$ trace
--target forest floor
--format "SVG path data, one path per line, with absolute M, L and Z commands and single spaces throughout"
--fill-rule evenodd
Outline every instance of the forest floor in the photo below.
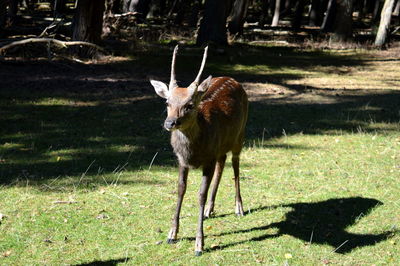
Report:
M 165 113 L 165 105 L 147 81 L 150 76 L 168 82 L 172 45 L 157 45 L 128 56 L 109 56 L 93 61 L 3 59 L 0 64 L 0 265 L 117 263 L 138 264 L 224 264 L 313 265 L 317 264 L 362 265 L 398 265 L 400 261 L 400 238 L 398 233 L 400 222 L 400 162 L 400 49 L 397 45 L 385 51 L 354 49 L 326 50 L 287 46 L 246 45 L 238 43 L 224 50 L 211 50 L 204 75 L 231 76 L 243 84 L 250 97 L 250 108 L 245 148 L 242 154 L 241 180 L 246 216 L 239 218 L 233 214 L 234 203 L 231 164 L 227 164 L 217 199 L 216 217 L 205 221 L 205 252 L 202 257 L 193 257 L 200 170 L 192 170 L 182 212 L 181 241 L 172 246 L 165 243 L 175 203 L 177 172 L 174 156 L 169 145 L 169 134 L 161 128 Z M 188 46 L 181 48 L 177 61 L 177 76 L 182 85 L 189 84 L 197 72 L 203 50 Z

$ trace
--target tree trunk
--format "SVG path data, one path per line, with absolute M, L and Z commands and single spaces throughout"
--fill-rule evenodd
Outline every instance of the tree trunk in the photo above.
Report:
M 332 32 L 333 30 L 333 26 L 336 14 L 336 0 L 329 0 L 327 7 L 326 13 L 321 26 L 321 31 L 326 32 Z
M 298 0 L 295 11 L 294 17 L 292 23 L 292 27 L 295 29 L 299 29 L 301 25 L 302 17 L 303 19 L 303 14 L 306 2 L 304 1 L 306 0 Z
M 309 26 L 320 26 L 321 24 L 321 14 L 320 10 L 321 0 L 312 0 L 311 5 L 309 16 Z
M 262 28 L 264 25 L 267 21 L 269 17 L 268 11 L 271 0 L 263 0 L 261 3 L 262 14 L 261 15 L 259 20 L 259 24 Z
M 279 22 L 280 10 L 280 6 L 281 0 L 275 0 L 275 6 L 273 19 L 271 25 L 273 27 L 277 27 Z
M 51 2 L 51 7 L 54 13 L 55 18 L 56 16 L 65 14 L 66 10 L 66 0 L 53 0 L 53 2 Z
M 0 0 L 0 37 L 3 37 L 4 32 L 6 24 L 7 12 L 7 1 L 5 0 Z
M 233 5 L 230 17 L 228 19 L 228 29 L 230 33 L 231 34 L 235 34 L 237 33 L 242 34 L 243 30 L 243 27 L 247 11 L 248 4 L 248 0 L 235 0 L 234 4 Z
M 394 6 L 395 0 L 385 0 L 385 2 L 381 13 L 381 17 L 378 32 L 375 41 L 375 45 L 381 47 L 385 44 L 388 36 L 389 29 L 392 13 L 392 11 Z
M 150 5 L 152 0 L 132 0 L 130 1 L 129 10 L 127 11 L 133 12 L 137 12 L 139 13 L 138 16 L 141 20 L 144 20 L 146 17 L 150 9 Z
M 74 40 L 85 41 L 99 44 L 102 30 L 103 14 L 105 7 L 105 0 L 99 0 L 95 1 L 89 0 L 78 0 L 78 1 L 73 20 L 73 30 L 72 39 Z
M 129 9 L 131 0 L 122 0 L 122 12 L 124 13 L 129 12 Z
M 396 4 L 393 12 L 393 16 L 399 16 L 400 14 L 400 0 L 397 0 L 397 4 Z
M 111 32 L 111 28 L 112 18 L 111 18 L 114 13 L 115 8 L 114 6 L 120 0 L 105 0 L 105 10 L 103 14 L 103 19 L 102 32 L 101 36 L 103 37 L 107 37 Z
M 204 13 L 203 17 L 200 22 L 200 25 L 196 42 L 197 45 L 202 45 L 211 42 L 220 45 L 227 45 L 227 35 L 226 20 L 230 10 L 231 2 L 230 0 L 206 0 L 204 7 Z
M 336 42 L 345 42 L 351 39 L 352 37 L 352 18 L 353 4 L 353 0 L 336 0 L 337 6 L 337 10 L 334 25 L 334 33 L 331 38 L 331 41 Z
M 18 0 L 9 0 L 8 16 L 10 25 L 14 25 L 16 23 L 18 8 Z
M 372 23 L 373 25 L 377 23 L 378 22 L 380 18 L 379 18 L 381 7 L 382 9 L 382 5 L 380 0 L 376 0 L 373 11 L 372 18 Z

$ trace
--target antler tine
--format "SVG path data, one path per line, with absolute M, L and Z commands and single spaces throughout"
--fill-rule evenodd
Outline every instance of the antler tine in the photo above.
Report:
M 190 86 L 196 86 L 196 90 L 199 84 L 202 73 L 205 66 L 206 60 L 207 59 L 208 45 L 204 50 L 203 58 L 200 69 L 197 76 L 195 80 Z
M 178 50 L 178 45 L 176 45 L 174 49 L 172 60 L 171 69 L 171 74 L 169 86 L 169 90 L 171 90 L 177 87 L 178 87 L 175 74 L 175 67 L 176 57 Z

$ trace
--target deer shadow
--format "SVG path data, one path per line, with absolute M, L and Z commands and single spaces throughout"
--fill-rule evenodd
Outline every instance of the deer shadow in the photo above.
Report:
M 125 263 L 129 261 L 131 259 L 129 258 L 123 258 L 119 259 L 109 260 L 102 261 L 98 260 L 98 261 L 87 262 L 89 263 L 76 264 L 75 266 L 112 266 L 117 265 L 121 263 Z
M 224 249 L 251 241 L 262 241 L 267 239 L 279 237 L 283 235 L 289 235 L 302 240 L 309 244 L 330 245 L 336 253 L 344 254 L 349 252 L 356 248 L 373 245 L 387 239 L 397 232 L 393 231 L 387 231 L 377 234 L 363 234 L 351 233 L 346 230 L 349 227 L 358 223 L 358 221 L 365 217 L 376 207 L 383 205 L 379 200 L 359 197 L 352 197 L 348 198 L 336 198 L 318 202 L 302 203 L 296 203 L 272 206 L 265 206 L 251 210 L 247 214 L 268 209 L 281 208 L 292 208 L 292 211 L 287 212 L 283 221 L 252 228 L 212 235 L 216 237 L 227 235 L 246 233 L 256 231 L 262 232 L 265 234 L 245 240 L 217 246 L 208 249 L 208 251 Z M 272 228 L 277 228 L 278 232 L 274 234 L 267 233 L 266 231 Z M 214 217 L 226 216 L 226 214 Z

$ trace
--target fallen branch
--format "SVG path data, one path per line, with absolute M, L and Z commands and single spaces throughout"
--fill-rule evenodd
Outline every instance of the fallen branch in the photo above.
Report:
M 1 54 L 8 49 L 16 46 L 23 45 L 31 43 L 48 43 L 48 44 L 52 43 L 61 47 L 66 48 L 69 46 L 77 46 L 75 45 L 87 46 L 92 47 L 98 50 L 103 51 L 105 50 L 101 47 L 95 44 L 87 42 L 81 41 L 63 41 L 55 39 L 49 38 L 30 38 L 28 39 L 17 41 L 15 41 L 9 44 L 0 47 L 0 54 Z

